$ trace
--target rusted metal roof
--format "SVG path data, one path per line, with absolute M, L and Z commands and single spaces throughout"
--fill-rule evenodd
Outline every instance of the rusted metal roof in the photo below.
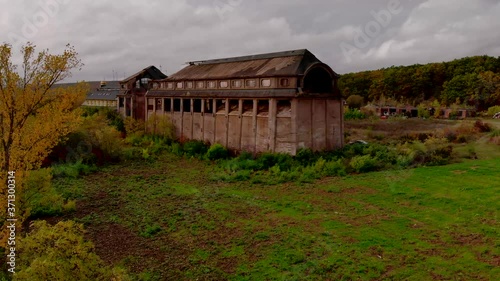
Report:
M 195 80 L 220 79 L 237 78 L 262 77 L 289 76 L 299 76 L 304 74 L 308 67 L 314 63 L 320 62 L 312 53 L 307 50 L 298 50 L 239 57 L 211 60 L 190 62 L 188 66 L 167 78 L 162 81 Z
M 155 80 L 162 79 L 166 78 L 167 76 L 160 71 L 159 69 L 154 66 L 150 66 L 138 72 L 119 82 L 122 83 L 126 83 L 138 77 L 142 76 L 141 78 L 145 76 L 148 78 Z

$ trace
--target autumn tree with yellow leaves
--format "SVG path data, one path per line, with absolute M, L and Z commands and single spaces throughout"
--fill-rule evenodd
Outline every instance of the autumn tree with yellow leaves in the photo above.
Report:
M 7 192 L 7 180 L 9 171 L 15 171 L 16 193 L 16 210 L 17 218 L 21 223 L 24 218 L 22 211 L 22 191 L 25 172 L 39 168 L 44 158 L 50 153 L 52 148 L 66 135 L 77 128 L 80 122 L 80 113 L 79 108 L 85 99 L 88 88 L 87 84 L 82 83 L 72 87 L 60 87 L 55 84 L 71 76 L 71 70 L 80 69 L 82 65 L 74 48 L 68 45 L 61 54 L 50 54 L 48 50 L 36 51 L 35 45 L 29 43 L 22 47 L 19 66 L 15 64 L 12 47 L 7 44 L 0 45 L 0 191 L 0 221 L 2 225 L 6 218 Z M 2 228 L 3 234 L 6 228 Z

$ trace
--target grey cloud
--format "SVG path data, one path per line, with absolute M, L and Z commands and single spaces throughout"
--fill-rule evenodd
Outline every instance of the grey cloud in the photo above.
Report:
M 500 3 L 490 0 L 469 1 L 461 0 L 400 0 L 401 12 L 391 16 L 390 22 L 378 30 L 372 28 L 368 43 L 360 47 L 355 44 L 356 35 L 375 21 L 373 14 L 386 9 L 391 0 L 358 1 L 338 0 L 313 0 L 309 1 L 289 0 L 264 1 L 222 0 L 119 1 L 115 0 L 89 1 L 58 0 L 22 1 L 0 0 L 0 4 L 7 8 L 0 11 L 0 42 L 11 42 L 12 34 L 21 35 L 27 19 L 32 21 L 35 14 L 45 11 L 41 7 L 51 1 L 68 2 L 60 5 L 58 13 L 39 28 L 33 37 L 28 38 L 42 48 L 60 52 L 68 42 L 75 46 L 85 64 L 83 70 L 74 74 L 73 80 L 88 80 L 111 79 L 113 75 L 120 78 L 152 64 L 160 67 L 169 74 L 179 70 L 186 61 L 233 56 L 302 48 L 308 48 L 339 73 L 379 68 L 394 65 L 441 61 L 465 56 L 486 54 L 496 56 L 500 55 L 499 41 L 500 19 L 496 15 L 500 14 Z M 343 43 L 355 46 L 348 60 L 341 47 Z

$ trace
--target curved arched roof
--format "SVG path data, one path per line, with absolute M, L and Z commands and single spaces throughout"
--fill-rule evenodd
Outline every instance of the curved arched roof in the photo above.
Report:
M 310 66 L 322 62 L 306 49 L 281 52 L 247 56 L 210 60 L 188 62 L 189 65 L 172 75 L 162 81 L 196 80 L 219 79 L 262 77 L 289 76 L 302 76 Z

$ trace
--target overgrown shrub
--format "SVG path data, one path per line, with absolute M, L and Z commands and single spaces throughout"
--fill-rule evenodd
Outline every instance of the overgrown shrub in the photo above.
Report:
M 355 109 L 359 109 L 363 106 L 364 102 L 364 98 L 362 96 L 356 95 L 352 95 L 347 98 L 346 102 L 349 107 L 350 108 Z
M 355 156 L 351 159 L 350 164 L 350 165 L 356 172 L 361 173 L 367 172 L 375 170 L 377 162 L 376 160 L 369 155 L 365 155 L 361 156 Z
M 358 109 L 352 109 L 348 108 L 344 113 L 344 119 L 347 120 L 365 119 L 366 117 L 364 113 L 363 113 Z
M 201 157 L 207 153 L 209 149 L 209 148 L 208 144 L 202 141 L 196 140 L 191 140 L 184 143 L 183 148 L 185 155 L 192 157 Z
M 318 159 L 318 157 L 311 149 L 307 148 L 305 149 L 299 149 L 296 154 L 295 158 L 301 165 L 306 166 L 314 162 Z
M 124 121 L 125 131 L 127 135 L 127 136 L 136 135 L 140 137 L 144 136 L 145 130 L 145 122 L 131 117 L 126 117 Z
M 36 221 L 32 224 L 30 233 L 24 238 L 19 239 L 18 252 L 19 250 L 18 271 L 14 276 L 14 280 L 28 280 L 32 281 L 53 280 L 68 280 L 68 277 L 73 280 L 129 280 L 128 276 L 122 271 L 112 269 L 107 267 L 95 252 L 93 244 L 84 240 L 84 230 L 82 224 L 77 224 L 71 221 L 63 221 L 51 226 L 44 221 Z
M 294 165 L 294 161 L 292 156 L 288 154 L 282 153 L 271 153 L 267 152 L 262 154 L 256 159 L 260 170 L 266 170 L 274 166 L 278 166 L 279 167 L 281 171 L 286 171 L 291 169 Z
M 342 159 L 340 159 L 336 161 L 330 161 L 326 162 L 323 171 L 323 175 L 326 176 L 343 176 L 347 175 L 346 168 L 344 164 Z
M 58 177 L 77 178 L 81 175 L 87 175 L 89 174 L 97 171 L 97 167 L 94 165 L 85 164 L 81 161 L 77 161 L 79 162 L 73 163 L 61 164 L 52 166 L 52 173 L 54 177 Z
M 213 160 L 226 159 L 229 157 L 229 151 L 222 145 L 217 143 L 212 145 L 211 145 L 206 154 L 206 158 L 213 161 Z
M 361 113 L 363 113 L 365 117 L 372 117 L 377 115 L 377 110 L 375 106 L 371 105 L 366 105 L 368 106 L 365 106 L 360 109 Z
M 103 109 L 103 113 L 108 121 L 108 125 L 113 126 L 118 132 L 125 133 L 125 125 L 123 117 L 115 109 L 109 108 L 108 109 L 107 107 Z
M 81 127 L 80 132 L 84 137 L 83 143 L 90 144 L 85 148 L 98 157 L 98 161 L 101 164 L 105 162 L 118 160 L 122 153 L 122 148 L 121 141 L 122 143 L 121 134 L 115 128 L 108 125 L 106 119 L 101 115 L 95 115 L 85 119 Z
M 426 148 L 426 153 L 425 158 L 423 162 L 428 165 L 443 165 L 448 163 L 452 156 L 453 151 L 453 147 L 448 143 L 446 139 L 436 138 L 429 138 L 424 144 Z
M 421 104 L 417 107 L 418 113 L 418 117 L 428 119 L 430 117 L 430 113 L 426 106 Z
M 31 218 L 35 218 L 43 216 L 56 216 L 61 214 L 66 210 L 70 210 L 74 209 L 69 205 L 74 205 L 74 200 L 66 203 L 63 197 L 53 187 L 51 182 L 52 178 L 52 170 L 50 169 L 42 169 L 29 172 L 26 181 L 23 191 L 23 200 L 24 204 L 23 209 Z
M 156 136 L 161 137 L 165 139 L 173 140 L 175 137 L 175 128 L 168 115 L 152 114 L 145 123 L 144 126 L 145 134 L 152 136 Z
M 500 105 L 498 105 L 488 108 L 487 114 L 489 115 L 487 116 L 492 116 L 497 113 L 500 112 Z
M 115 127 L 119 132 L 123 132 L 124 134 L 125 130 L 124 119 L 116 109 L 107 107 L 93 107 L 85 106 L 81 108 L 83 112 L 82 115 L 84 117 L 91 117 L 95 115 L 100 115 L 104 117 L 107 121 L 108 125 Z

